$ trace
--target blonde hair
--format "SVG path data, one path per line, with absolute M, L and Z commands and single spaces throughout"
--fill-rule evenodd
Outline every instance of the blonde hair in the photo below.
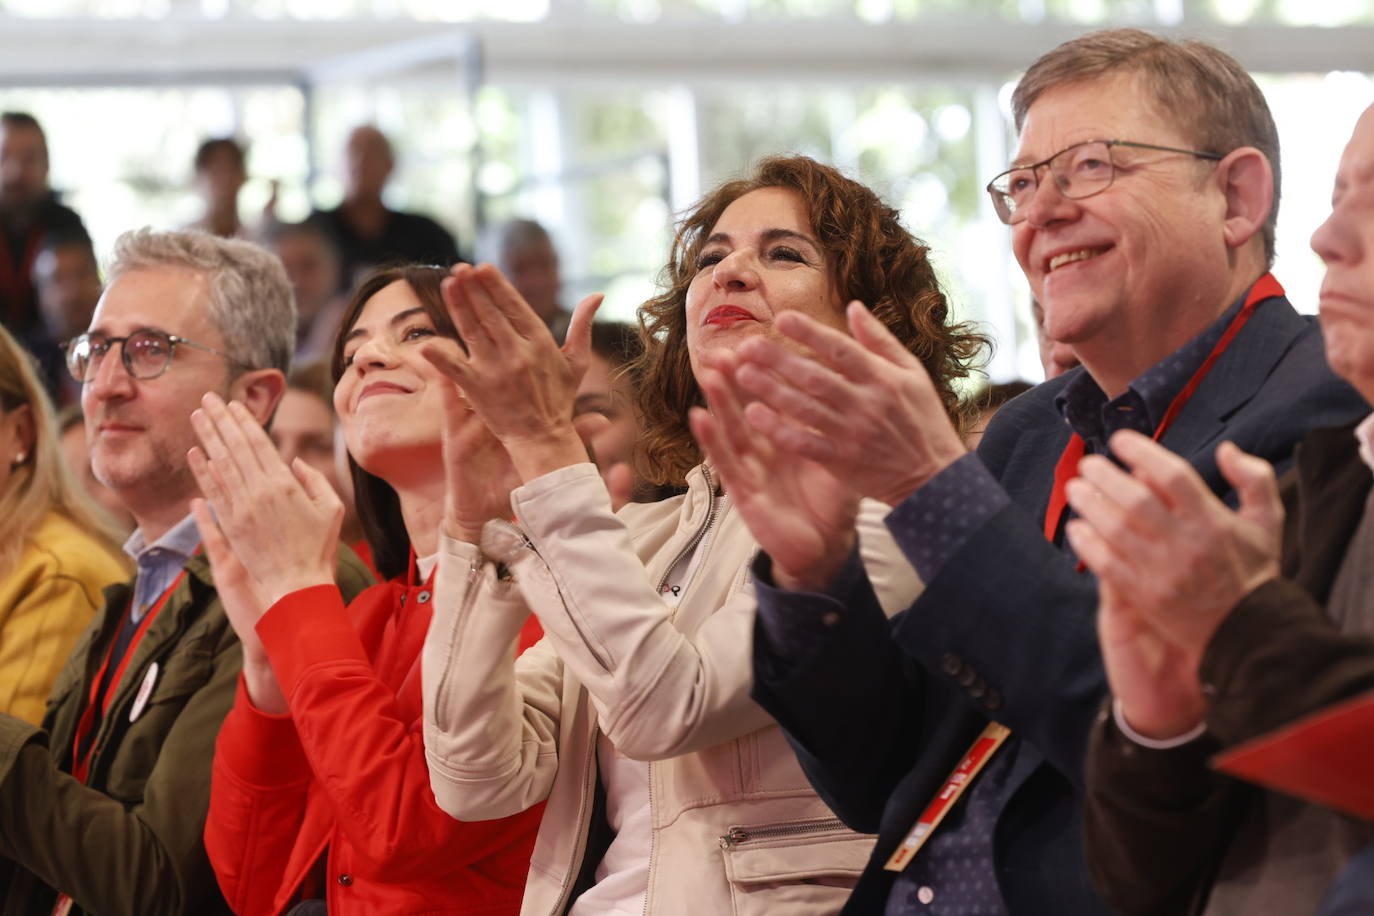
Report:
M 67 467 L 60 446 L 60 437 L 51 402 L 41 385 L 31 357 L 4 328 L 0 326 L 0 409 L 7 413 L 27 405 L 32 413 L 35 442 L 21 463 L 17 465 L 0 493 L 0 576 L 7 575 L 22 553 L 27 539 L 49 513 L 56 511 L 118 552 L 120 537 L 118 527 L 91 499 Z

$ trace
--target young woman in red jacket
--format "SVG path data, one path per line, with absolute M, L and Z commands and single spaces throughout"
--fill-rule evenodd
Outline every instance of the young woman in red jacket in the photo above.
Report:
M 420 652 L 430 619 L 430 598 L 445 491 L 444 438 L 481 435 L 452 385 L 420 354 L 421 343 L 460 347 L 439 290 L 445 270 L 406 266 L 374 274 L 361 285 L 344 317 L 334 351 L 335 403 L 350 454 L 360 516 L 385 582 L 368 589 L 346 608 L 332 578 L 343 507 L 322 475 L 298 460 L 288 467 L 247 412 L 210 394 L 192 417 L 202 445 L 191 452 L 191 464 L 206 498 L 193 508 L 226 610 L 244 646 L 244 669 L 235 703 L 218 736 L 205 845 L 225 897 L 239 916 L 324 913 L 332 914 L 516 914 L 541 811 L 473 824 L 456 821 L 437 807 L 429 785 L 421 727 Z M 501 499 L 502 481 L 494 480 L 492 499 Z

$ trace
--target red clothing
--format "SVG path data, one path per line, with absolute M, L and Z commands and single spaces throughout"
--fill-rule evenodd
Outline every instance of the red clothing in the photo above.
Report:
M 291 593 L 269 609 L 256 626 L 291 711 L 283 716 L 266 715 L 252 706 L 240 677 L 239 693 L 217 739 L 205 846 L 226 899 L 239 916 L 275 916 L 300 897 L 326 897 L 330 916 L 353 914 L 518 913 L 542 805 L 505 819 L 467 823 L 456 821 L 435 805 L 422 743 L 420 657 L 430 618 L 430 585 L 415 586 L 398 579 L 366 589 L 346 610 L 336 587 L 320 586 Z M 319 886 L 317 864 L 327 851 L 324 888 Z

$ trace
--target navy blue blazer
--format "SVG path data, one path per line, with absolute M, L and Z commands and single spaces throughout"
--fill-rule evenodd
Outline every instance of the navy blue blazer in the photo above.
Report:
M 1042 534 L 1054 469 L 1071 435 L 1053 400 L 1079 369 L 1037 387 L 1006 405 L 992 420 L 977 455 L 1006 490 L 1012 502 L 975 532 L 943 567 L 911 608 L 887 621 L 862 574 L 845 595 L 820 596 L 773 589 L 762 557 L 756 582 L 759 603 L 780 608 L 821 601 L 840 611 L 806 658 L 780 658 L 756 627 L 754 698 L 782 724 L 815 788 L 852 829 L 880 834 L 875 851 L 844 913 L 882 913 L 894 875 L 881 867 L 990 717 L 1010 727 L 1020 743 L 998 807 L 993 856 L 1002 895 L 1012 916 L 1075 916 L 1108 912 L 1090 887 L 1083 849 L 1082 810 L 1084 759 L 1092 725 L 1108 692 L 1095 630 L 1096 582 Z M 1218 494 L 1230 493 L 1212 454 L 1225 438 L 1283 468 L 1306 430 L 1349 422 L 1370 408 L 1327 367 L 1318 326 L 1280 297 L 1263 301 L 1169 429 L 1161 442 L 1190 461 Z

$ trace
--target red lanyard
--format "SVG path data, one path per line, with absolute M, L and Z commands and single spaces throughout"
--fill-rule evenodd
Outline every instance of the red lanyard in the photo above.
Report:
M 73 740 L 73 776 L 84 784 L 89 774 L 89 768 L 95 749 L 94 742 L 83 757 L 79 750 L 83 739 L 94 725 L 96 707 L 99 702 L 102 720 L 107 713 L 124 673 L 140 642 L 153 620 L 166 603 L 172 593 L 186 576 L 184 568 L 174 582 L 159 597 L 146 613 L 136 629 L 105 690 L 103 699 L 100 695 L 100 687 L 110 663 L 114 644 L 107 650 L 105 659 L 92 682 L 87 702 Z
M 989 722 L 985 729 L 947 779 L 941 789 L 928 805 L 916 823 L 884 865 L 886 871 L 901 872 L 920 850 L 957 801 L 1011 734 L 1009 728 L 997 722 Z
M 1159 441 L 1195 393 L 1212 368 L 1253 314 L 1259 302 L 1269 298 L 1283 296 L 1285 291 L 1271 273 L 1266 273 L 1251 288 L 1245 302 L 1205 360 L 1170 404 L 1153 436 L 1154 441 Z M 1086 444 L 1078 434 L 1073 433 L 1055 468 L 1053 487 L 1044 523 L 1044 535 L 1052 543 L 1055 539 L 1067 508 L 1066 484 L 1076 476 L 1079 462 L 1085 454 Z

